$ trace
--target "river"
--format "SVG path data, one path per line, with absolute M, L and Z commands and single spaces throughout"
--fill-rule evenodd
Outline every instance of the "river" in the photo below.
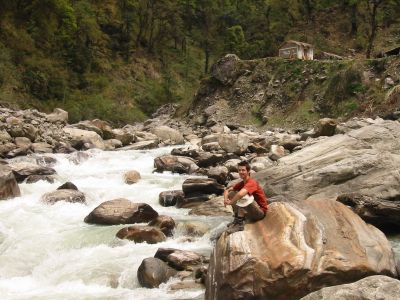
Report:
M 207 223 L 210 228 L 224 227 L 228 218 L 215 217 L 189 216 L 188 210 L 160 206 L 158 202 L 159 193 L 166 190 L 180 189 L 187 176 L 164 172 L 163 174 L 153 173 L 153 161 L 156 156 L 169 153 L 172 148 L 167 147 L 154 150 L 109 152 L 94 150 L 88 151 L 90 158 L 76 166 L 70 159 L 68 154 L 51 154 L 57 161 L 54 167 L 58 175 L 56 182 L 52 184 L 42 181 L 32 184 L 20 183 L 21 197 L 0 202 L 0 299 L 133 299 L 137 300 L 166 299 L 187 299 L 199 297 L 205 292 L 197 289 L 189 290 L 171 291 L 169 286 L 179 279 L 173 279 L 155 289 L 140 288 L 136 274 L 139 266 L 144 258 L 153 256 L 159 247 L 168 247 L 195 251 L 206 255 L 210 254 L 212 246 L 208 234 L 202 237 L 188 239 L 178 225 L 174 236 L 159 244 L 136 243 L 114 238 L 117 231 L 126 225 L 106 226 L 90 225 L 83 222 L 84 218 L 97 206 L 105 201 L 120 198 L 126 198 L 135 202 L 144 202 L 149 204 L 160 214 L 169 215 L 178 223 L 195 220 Z M 72 181 L 86 196 L 87 204 L 59 202 L 54 205 L 43 204 L 40 199 L 43 194 L 54 190 L 66 181 Z M 140 172 L 142 179 L 136 184 L 128 185 L 123 182 L 123 174 L 132 169 Z M 390 237 L 398 256 L 400 253 L 400 236 Z
M 97 206 L 105 201 L 120 198 L 126 198 L 134 202 L 144 202 L 150 204 L 159 214 L 170 215 L 177 223 L 192 220 L 206 222 L 212 229 L 228 220 L 214 217 L 188 216 L 188 209 L 177 209 L 173 207 L 162 207 L 158 202 L 159 193 L 166 190 L 181 189 L 183 181 L 188 177 L 167 172 L 161 174 L 153 173 L 153 161 L 156 156 L 169 153 L 172 148 L 165 147 L 157 150 L 108 152 L 91 149 L 89 159 L 77 165 L 70 161 L 67 154 L 51 154 L 57 161 L 55 167 L 59 178 L 52 184 L 42 181 L 32 184 L 20 183 L 21 196 L 10 200 L 0 201 L 0 291 L 1 299 L 146 299 L 189 299 L 200 295 L 205 292 L 201 290 L 191 290 L 171 291 L 168 286 L 178 279 L 174 279 L 155 289 L 140 288 L 136 274 L 139 266 L 144 258 L 153 256 L 159 247 L 168 247 L 195 251 L 209 256 L 212 247 L 208 234 L 202 237 L 187 239 L 178 226 L 174 236 L 159 244 L 136 243 L 115 238 L 117 231 L 127 225 L 111 226 L 90 225 L 83 222 L 84 218 Z M 43 204 L 40 199 L 43 194 L 54 190 L 66 181 L 72 181 L 86 196 L 87 205 L 62 201 L 52 205 Z M 123 173 L 133 169 L 139 171 L 142 177 L 138 183 L 131 185 L 124 184 Z

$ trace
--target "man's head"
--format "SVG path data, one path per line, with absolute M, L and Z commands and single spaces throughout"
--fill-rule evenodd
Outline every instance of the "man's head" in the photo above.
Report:
M 249 175 L 250 170 L 250 166 L 248 162 L 246 161 L 241 161 L 243 162 L 238 163 L 238 172 L 241 179 L 246 180 L 247 180 L 250 175 Z

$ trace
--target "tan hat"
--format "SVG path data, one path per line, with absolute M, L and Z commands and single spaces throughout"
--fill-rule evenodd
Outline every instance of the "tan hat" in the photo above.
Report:
M 254 197 L 251 195 L 246 195 L 240 199 L 236 202 L 236 205 L 240 207 L 245 207 L 252 203 L 254 201 Z

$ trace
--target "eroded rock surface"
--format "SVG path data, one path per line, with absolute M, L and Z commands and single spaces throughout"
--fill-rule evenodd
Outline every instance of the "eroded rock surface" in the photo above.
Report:
M 395 277 L 397 275 L 394 255 L 390 244 L 382 232 L 365 222 L 344 205 L 335 201 L 309 199 L 303 202 L 297 207 L 292 204 L 280 202 L 271 204 L 266 217 L 258 222 L 245 225 L 245 231 L 234 233 L 230 235 L 224 234 L 219 239 L 211 257 L 207 283 L 206 299 L 297 299 L 325 286 L 341 284 L 355 281 L 370 275 L 381 274 Z
M 399 299 L 400 291 L 400 281 L 396 279 L 380 275 L 376 275 L 374 276 L 370 276 L 356 282 L 350 284 L 346 284 L 323 288 L 304 297 L 300 300 L 346 300 L 351 299 L 374 300 L 380 299 L 391 300 L 395 300 Z
M 14 176 L 13 172 L 10 167 L 0 164 L 0 200 L 2 200 L 15 197 L 20 196 L 20 190 L 18 186 L 17 182 Z

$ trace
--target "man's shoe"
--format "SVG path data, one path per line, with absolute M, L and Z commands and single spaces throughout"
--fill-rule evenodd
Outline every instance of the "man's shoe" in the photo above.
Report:
M 234 233 L 234 232 L 243 231 L 244 229 L 244 223 L 242 220 L 241 222 L 237 222 L 237 223 L 232 225 L 225 231 L 228 235 Z
M 234 217 L 233 221 L 227 224 L 228 229 L 229 228 L 237 224 L 243 224 L 244 220 L 244 218 L 240 217 Z

